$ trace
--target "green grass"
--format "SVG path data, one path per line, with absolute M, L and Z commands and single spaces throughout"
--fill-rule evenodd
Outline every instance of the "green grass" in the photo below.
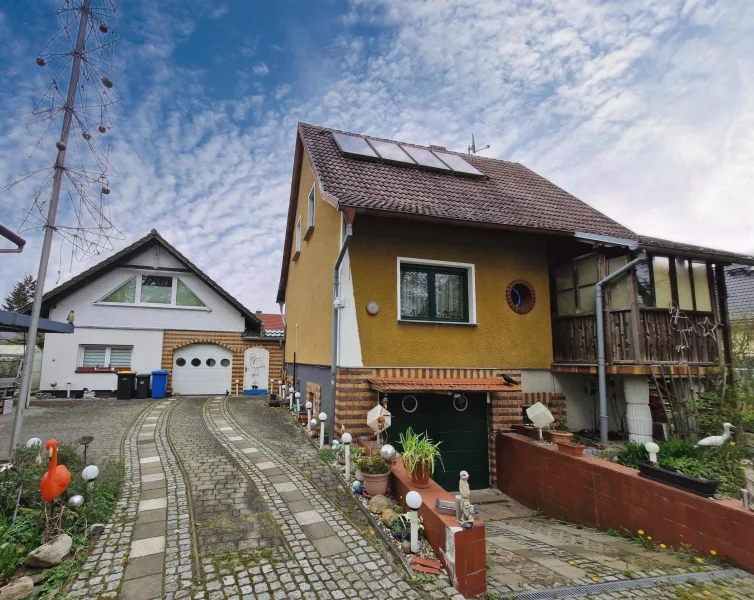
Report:
M 37 450 L 19 447 L 14 458 L 14 469 L 0 474 L 0 582 L 4 581 L 19 567 L 29 552 L 39 546 L 45 525 L 44 505 L 39 489 L 39 482 L 46 469 L 47 462 L 44 457 L 41 463 L 36 462 Z M 58 462 L 68 468 L 72 476 L 70 485 L 65 494 L 65 500 L 73 495 L 80 494 L 86 498 L 84 505 L 74 511 L 66 507 L 63 514 L 63 531 L 73 538 L 72 554 L 65 561 L 47 572 L 47 580 L 42 588 L 47 591 L 60 587 L 80 570 L 86 557 L 86 549 L 89 544 L 88 530 L 90 525 L 96 523 L 106 523 L 110 520 L 118 500 L 123 474 L 122 464 L 112 461 L 100 466 L 100 475 L 90 492 L 80 474 L 85 465 L 74 447 L 62 445 L 59 449 Z M 19 488 L 22 489 L 21 501 L 15 522 L 13 518 Z M 58 509 L 55 502 L 55 518 Z

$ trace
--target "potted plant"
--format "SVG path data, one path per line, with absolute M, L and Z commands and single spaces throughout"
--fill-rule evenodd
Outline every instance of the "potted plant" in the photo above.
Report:
M 568 431 L 566 417 L 562 417 L 556 421 L 556 426 L 552 429 L 548 428 L 544 430 L 543 435 L 545 440 L 549 442 L 555 443 L 558 441 L 565 443 L 571 442 L 573 437 L 572 433 Z
M 390 464 L 378 454 L 376 453 L 359 458 L 356 463 L 358 470 L 361 471 L 364 481 L 364 488 L 367 495 L 371 497 L 382 494 L 386 494 L 388 486 L 388 480 L 391 469 Z
M 525 436 L 535 440 L 539 440 L 539 431 L 535 426 L 520 423 L 512 425 L 512 427 L 517 434 Z
M 441 456 L 438 448 L 441 442 L 434 443 L 423 433 L 417 434 L 409 427 L 404 433 L 400 434 L 399 441 L 402 447 L 402 458 L 404 466 L 411 477 L 412 484 L 418 488 L 428 488 L 430 476 L 434 473 L 436 461 L 440 462 L 444 469 Z
M 558 450 L 563 453 L 573 456 L 582 456 L 585 447 L 584 445 L 576 444 L 569 442 L 564 442 L 557 440 L 555 440 Z
M 306 411 L 300 411 L 299 414 L 299 418 L 301 425 L 306 426 L 308 423 L 308 414 L 310 414 Z

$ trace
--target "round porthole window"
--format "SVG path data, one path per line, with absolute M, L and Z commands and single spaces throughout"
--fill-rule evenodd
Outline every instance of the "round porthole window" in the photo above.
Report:
M 405 412 L 409 413 L 413 413 L 418 407 L 418 401 L 416 397 L 412 395 L 408 395 L 403 398 L 402 403 L 402 407 Z
M 178 367 L 182 367 L 185 366 L 186 362 L 186 361 L 183 357 L 176 359 L 176 364 Z
M 221 361 L 221 365 L 222 367 L 226 367 L 230 366 L 230 360 L 228 359 L 222 359 Z
M 191 361 L 192 366 L 197 367 L 201 365 L 201 360 L 198 358 L 193 358 Z
M 468 399 L 463 395 L 454 396 L 453 405 L 456 410 L 460 412 L 465 411 L 468 407 Z
M 216 363 L 216 360 L 212 358 L 208 358 L 206 361 L 206 365 L 209 367 L 214 367 Z
M 534 289 L 530 283 L 524 280 L 513 280 L 508 286 L 506 290 L 506 299 L 509 306 L 513 311 L 519 314 L 525 314 L 531 311 L 534 307 L 536 298 Z

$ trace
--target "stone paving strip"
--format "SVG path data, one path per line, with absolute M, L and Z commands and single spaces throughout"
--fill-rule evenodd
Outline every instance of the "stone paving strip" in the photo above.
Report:
M 218 587 L 225 595 L 209 596 L 210 600 L 240 597 L 244 599 L 275 600 L 291 599 L 326 600 L 349 598 L 371 599 L 376 598 L 415 599 L 423 596 L 409 584 L 405 575 L 386 550 L 382 552 L 372 546 L 318 490 L 280 455 L 235 422 L 228 413 L 225 398 L 214 398 L 205 405 L 204 417 L 206 426 L 259 489 L 294 558 L 283 561 L 270 561 L 236 575 L 228 574 Z M 463 598 L 452 588 L 447 586 L 433 591 L 436 598 Z
M 134 420 L 124 436 L 122 451 L 124 466 L 124 477 L 121 495 L 113 514 L 111 522 L 105 525 L 105 530 L 93 543 L 90 553 L 68 595 L 72 598 L 97 598 L 103 600 L 118 598 L 125 571 L 125 562 L 129 552 L 132 534 L 137 516 L 140 498 L 140 469 L 137 439 L 148 415 L 147 406 Z
M 164 401 L 153 405 L 140 430 L 137 441 L 140 471 L 140 481 L 141 487 L 138 506 L 138 514 L 134 527 L 125 570 L 125 576 L 120 596 L 120 600 L 150 600 L 163 598 L 163 574 L 165 570 L 167 511 L 168 503 L 164 459 L 164 452 L 158 452 L 157 439 L 162 437 L 160 433 L 165 421 L 164 416 L 172 401 Z

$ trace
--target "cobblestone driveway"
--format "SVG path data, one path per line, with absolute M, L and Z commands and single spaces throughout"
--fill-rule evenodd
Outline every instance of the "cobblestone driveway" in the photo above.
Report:
M 142 600 L 193 598 L 200 600 L 371 599 L 460 599 L 444 578 L 412 580 L 378 536 L 370 536 L 368 522 L 285 410 L 268 409 L 261 398 L 176 398 L 144 406 L 131 417 L 124 444 L 127 483 L 113 523 L 107 527 L 70 593 L 72 597 L 105 599 Z M 627 541 L 541 519 L 515 518 L 487 522 L 489 598 L 527 598 L 526 594 L 551 590 L 559 597 L 607 599 L 612 598 L 754 598 L 754 577 L 735 578 L 736 572 L 722 573 L 720 581 L 663 583 L 653 577 L 677 574 L 697 578 L 700 570 L 666 553 L 645 551 Z M 645 582 L 645 589 L 610 591 L 603 586 L 629 579 Z M 589 587 L 588 593 L 568 592 L 581 584 Z M 700 568 L 718 574 L 718 567 L 704 565 Z
M 24 418 L 21 439 L 22 444 L 32 437 L 38 437 L 45 441 L 53 437 L 61 444 L 75 444 L 80 437 L 90 435 L 95 437 L 88 450 L 88 457 L 99 464 L 108 459 L 119 460 L 121 453 L 121 441 L 135 417 L 154 400 L 135 400 L 94 399 L 71 401 L 66 400 L 45 402 L 42 406 L 33 405 L 24 411 Z M 0 457 L 7 459 L 15 412 L 0 416 Z

